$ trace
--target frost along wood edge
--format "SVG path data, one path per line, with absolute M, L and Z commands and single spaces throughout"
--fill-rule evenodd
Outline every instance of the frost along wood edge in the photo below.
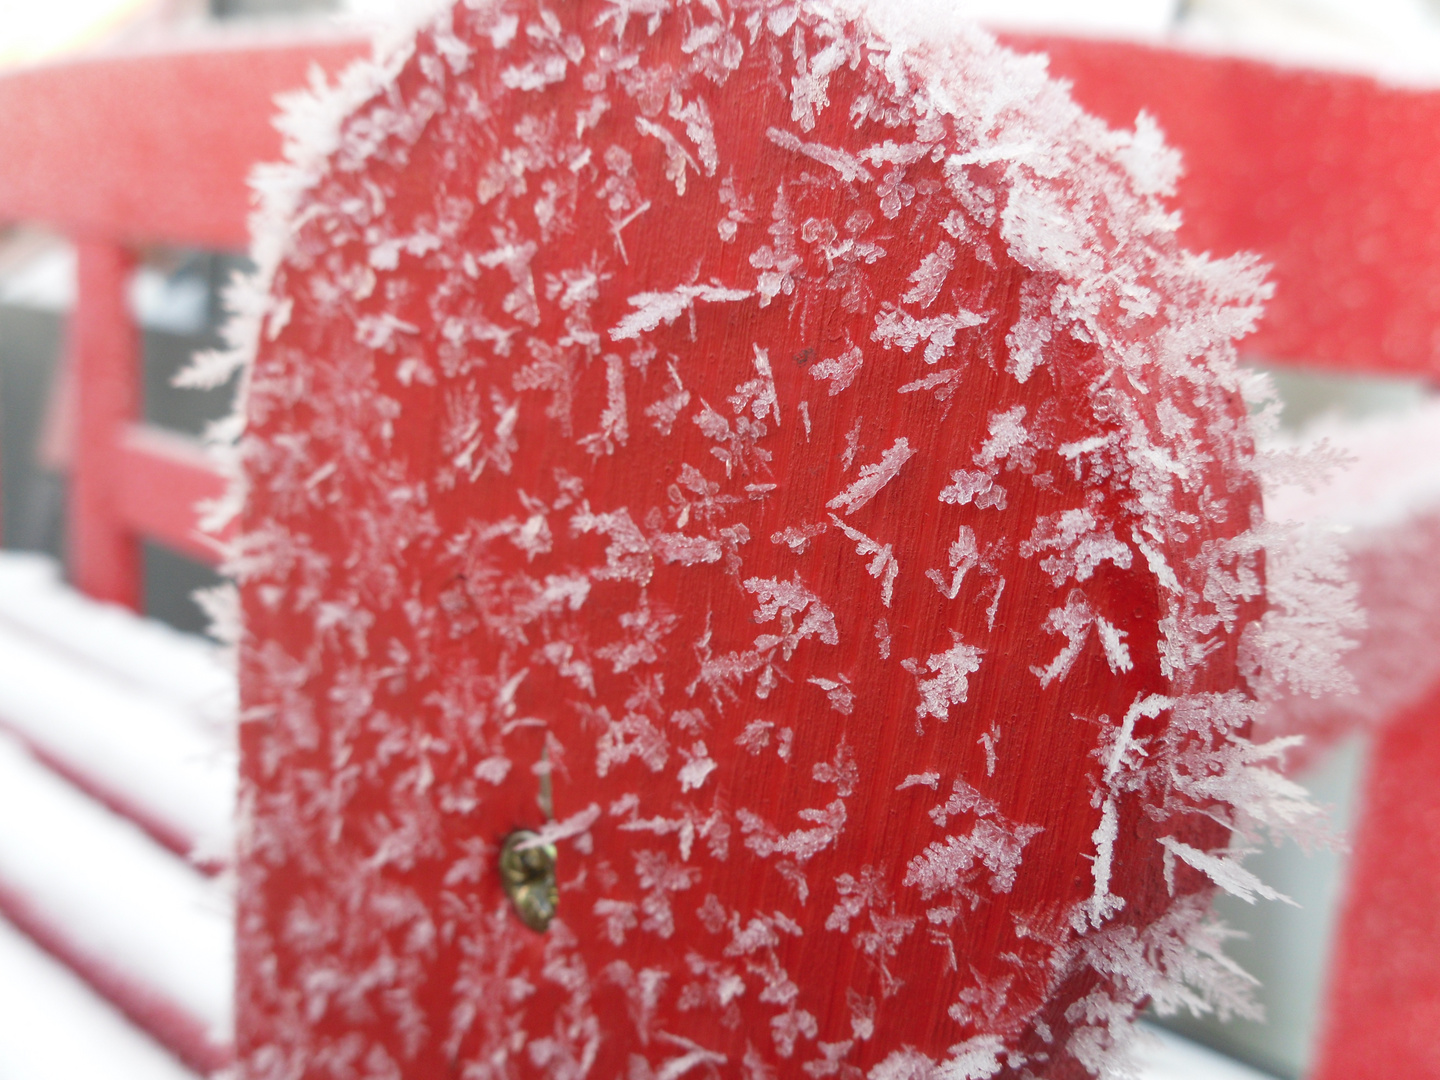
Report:
M 1210 890 L 1267 893 L 1232 851 L 1309 810 L 1245 734 L 1264 697 L 1331 665 L 1330 638 L 1303 622 L 1294 589 L 1266 604 L 1266 575 L 1284 554 L 1259 518 L 1259 478 L 1232 340 L 1252 327 L 1267 288 L 1255 263 L 1181 251 L 1165 203 L 1179 165 L 1151 123 L 1116 132 L 1082 113 L 1043 68 L 936 10 L 908 16 L 810 3 L 585 3 L 481 3 L 440 11 L 407 41 L 289 109 L 289 162 L 269 172 L 242 356 L 249 356 L 240 575 L 245 626 L 238 1054 L 246 1077 L 1082 1077 L 1114 1066 L 1138 1004 L 1246 1012 L 1248 979 L 1221 955 Z M 508 898 L 500 858 L 508 837 L 512 893 L 557 900 L 525 925 Z

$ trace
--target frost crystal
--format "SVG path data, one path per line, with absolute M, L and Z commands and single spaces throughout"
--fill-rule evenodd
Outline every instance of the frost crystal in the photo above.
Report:
M 917 718 L 931 716 L 943 720 L 949 720 L 951 706 L 964 703 L 967 699 L 969 686 L 968 677 L 979 670 L 981 653 L 978 648 L 964 644 L 957 633 L 951 630 L 953 644 L 950 649 L 929 656 L 922 667 L 918 660 L 905 661 L 907 669 L 916 676 L 916 686 L 922 702 L 916 707 Z
M 838 356 L 823 360 L 810 367 L 810 373 L 813 378 L 829 382 L 828 395 L 833 397 L 852 385 L 863 364 L 863 355 L 859 347 L 851 346 Z
M 916 453 L 906 438 L 900 437 L 884 452 L 880 461 L 861 468 L 859 478 L 849 487 L 826 504 L 829 509 L 840 509 L 848 516 L 863 507 L 881 491 L 899 473 L 901 466 Z

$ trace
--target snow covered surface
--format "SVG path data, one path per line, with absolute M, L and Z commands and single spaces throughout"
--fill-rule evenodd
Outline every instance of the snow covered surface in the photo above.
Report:
M 1172 44 L 1293 64 L 1370 74 L 1402 84 L 1440 85 L 1440 8 L 1426 0 L 1084 0 L 954 0 L 953 9 L 995 29 L 1121 38 Z M 414 10 L 414 0 L 345 0 L 341 7 L 356 26 L 387 26 L 399 13 Z M 905 0 L 889 0 L 902 7 Z
M 221 666 L 212 647 L 118 609 L 83 600 L 59 584 L 52 563 L 39 558 L 9 555 L 0 560 L 0 723 L 48 755 L 107 799 L 120 803 L 185 847 L 224 852 L 231 842 L 236 762 L 231 748 L 234 682 Z
M 0 303 L 58 313 L 68 312 L 75 303 L 77 266 L 75 249 L 68 240 L 31 233 L 23 236 L 18 244 L 7 245 L 0 240 Z M 131 313 L 141 327 L 182 335 L 202 334 L 209 321 L 210 290 L 208 282 L 194 275 L 168 275 L 152 265 L 139 265 L 129 280 L 128 301 Z
M 0 884 L 61 930 L 74 950 L 126 976 L 203 1022 L 216 1042 L 227 1042 L 231 1026 L 232 919 L 223 881 L 209 878 L 164 849 L 138 828 L 106 810 L 44 767 L 11 738 L 0 738 Z
M 1426 0 L 1188 0 L 1184 17 L 1177 22 L 1176 37 L 1180 42 L 1219 51 L 1246 54 L 1269 60 L 1371 74 L 1395 82 L 1429 86 L 1440 84 L 1440 11 Z
M 1137 1041 L 1137 1064 L 1138 1080 L 1270 1080 L 1269 1075 L 1170 1032 L 1150 1025 L 1140 1025 L 1141 1036 Z
M 232 1024 L 233 926 L 228 879 L 212 877 L 154 839 L 222 864 L 229 856 L 235 782 L 232 750 L 235 684 L 213 645 L 76 594 L 61 583 L 50 559 L 7 552 L 0 555 L 0 888 L 80 967 L 118 981 L 108 992 L 138 995 L 134 1007 L 170 1009 L 219 1048 L 229 1043 Z M 9 925 L 0 928 L 0 1077 L 187 1077 L 187 1071 L 74 975 L 21 939 Z M 85 1038 L 56 1035 L 61 1027 Z
M 45 953 L 4 919 L 0 919 L 0 1075 L 7 1080 L 197 1080 L 195 1076 L 148 1036 L 134 1028 L 125 1017 L 67 968 Z
M 222 651 L 209 641 L 179 631 L 115 605 L 99 603 L 81 595 L 62 582 L 58 565 L 46 556 L 7 551 L 0 558 L 0 619 L 38 642 L 153 697 L 174 704 L 192 716 L 202 729 L 230 729 L 234 716 L 236 693 L 234 674 Z
M 1077 2 L 1073 0 L 955 0 L 955 8 L 982 23 L 999 28 L 1037 30 L 1134 37 L 1157 37 L 1166 33 L 1173 25 L 1181 5 L 1180 0 L 1104 0 L 1100 2 Z
M 28 240 L 19 254 L 0 276 L 0 303 L 10 304 L 58 313 L 68 311 L 74 304 L 76 288 L 76 255 L 73 246 L 57 239 L 47 238 L 43 241 Z
M 996 28 L 1114 37 L 1163 42 L 1287 63 L 1369 74 L 1403 84 L 1440 85 L 1440 8 L 1426 0 L 1086 0 L 959 0 L 959 9 Z
M 1274 448 L 1320 464 L 1328 457 L 1334 462 L 1327 475 L 1317 475 L 1310 485 L 1295 484 L 1267 494 L 1266 513 L 1271 519 L 1309 521 L 1347 532 L 1383 529 L 1408 523 L 1422 515 L 1440 509 L 1440 401 L 1431 401 L 1400 412 L 1386 413 L 1358 421 L 1326 417 L 1307 427 L 1302 434 L 1275 440 Z

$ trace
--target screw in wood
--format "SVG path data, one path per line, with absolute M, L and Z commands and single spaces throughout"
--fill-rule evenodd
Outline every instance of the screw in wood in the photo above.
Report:
M 557 849 L 553 844 L 545 842 L 538 833 L 522 829 L 509 834 L 504 840 L 499 856 L 499 872 L 504 889 L 522 922 L 533 931 L 544 932 L 555 916 L 558 904 L 558 890 L 556 876 Z

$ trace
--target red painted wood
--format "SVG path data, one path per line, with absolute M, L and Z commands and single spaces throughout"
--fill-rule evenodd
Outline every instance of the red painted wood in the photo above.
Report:
M 132 533 L 158 542 L 199 561 L 212 565 L 220 560 L 229 531 L 214 536 L 202 531 L 197 522 L 197 504 L 219 500 L 226 493 L 227 481 L 203 447 L 191 439 L 152 426 L 132 425 L 126 427 L 116 454 L 119 485 L 117 499 L 121 521 Z
M 1374 736 L 1349 871 L 1347 890 L 1334 947 L 1314 1080 L 1387 1080 L 1402 1076 L 1424 1080 L 1440 1076 L 1435 1042 L 1440 1028 L 1440 830 L 1440 695 L 1440 691 L 1392 720 Z
M 1130 126 L 1141 109 L 1150 113 L 1185 158 L 1177 201 L 1185 220 L 1180 235 L 1192 250 L 1255 251 L 1272 264 L 1276 291 L 1259 331 L 1244 347 L 1256 358 L 1346 372 L 1440 376 L 1440 92 L 1388 86 L 1365 76 L 1289 68 L 1254 60 L 1120 42 L 1010 35 L 1013 45 L 1047 51 L 1052 73 L 1073 81 L 1076 100 L 1115 125 Z
M 1181 235 L 1196 250 L 1255 250 L 1274 264 L 1279 290 L 1250 349 L 1274 360 L 1344 369 L 1432 373 L 1436 364 L 1435 328 L 1440 322 L 1440 213 L 1440 94 L 1386 86 L 1362 76 L 1284 68 L 1259 61 L 1117 42 L 1008 34 L 1015 46 L 1047 50 L 1053 72 L 1074 82 L 1077 99 L 1113 124 L 1128 125 L 1142 108 L 1153 114 L 1187 161 L 1177 200 L 1187 219 Z M 10 151 L 0 161 L 0 219 L 34 219 L 134 240 L 244 246 L 248 195 L 242 182 L 254 162 L 275 158 L 280 142 L 270 126 L 273 94 L 300 84 L 311 60 L 332 71 L 363 50 L 357 42 L 256 45 L 68 63 L 0 77 L 0 110 Z
M 130 260 L 119 252 L 121 244 L 165 243 L 223 248 L 247 247 L 248 177 L 254 164 L 279 156 L 281 139 L 273 124 L 276 95 L 303 85 L 312 66 L 332 73 L 367 48 L 355 39 L 260 41 L 232 36 L 125 55 L 102 55 L 0 75 L 0 126 L 7 150 L 0 157 L 0 221 L 41 222 L 80 239 L 79 299 L 70 340 L 71 360 L 79 366 L 72 473 L 70 567 L 75 584 L 94 597 L 137 606 L 140 591 L 137 537 L 147 536 L 207 563 L 218 561 L 217 547 L 199 531 L 192 504 L 223 492 L 223 481 L 203 456 L 155 433 L 128 430 L 137 410 L 139 369 L 136 336 L 124 299 Z
M 246 182 L 253 165 L 279 157 L 281 141 L 272 124 L 276 95 L 304 85 L 311 65 L 332 73 L 367 49 L 359 40 L 259 41 L 241 38 L 234 44 L 223 38 L 124 55 L 102 55 L 0 75 L 0 126 L 6 150 L 0 156 L 0 221 L 39 221 L 69 235 L 137 244 L 161 243 L 242 250 L 249 245 L 246 223 L 251 197 Z
M 1077 145 L 1066 174 L 1037 146 L 1048 201 L 1021 199 L 1025 170 L 973 173 L 973 200 L 962 204 L 944 163 L 979 137 L 936 120 L 923 153 L 910 103 L 859 60 L 829 78 L 827 109 L 802 129 L 789 65 L 824 38 L 807 7 L 793 39 L 737 4 L 647 19 L 589 1 L 542 13 L 530 2 L 454 14 L 459 41 L 425 34 L 406 64 L 348 118 L 330 169 L 301 198 L 250 381 L 242 677 L 243 797 L 237 1050 L 244 1076 L 321 1075 L 338 1059 L 402 1077 L 965 1076 L 1081 1077 L 1148 990 L 1148 964 L 1170 963 L 1199 922 L 1210 886 L 1197 871 L 1167 861 L 1161 838 L 1223 852 L 1225 805 L 1184 793 L 1184 777 L 1218 769 L 1249 703 L 1234 662 L 1242 630 L 1259 615 L 1258 581 L 1209 588 L 1203 557 L 1249 526 L 1257 495 L 1212 306 L 1167 246 L 1138 272 L 1163 314 L 1128 322 L 1107 285 L 1036 269 L 1074 234 L 1059 228 L 1020 262 L 987 206 L 1137 237 L 1131 181 Z M 543 823 L 536 776 L 549 759 L 556 817 L 575 826 L 561 849 L 561 919 L 542 937 L 514 919 L 493 868 L 504 835 Z M 1217 367 L 1119 363 L 1081 329 L 1039 330 L 1061 278 L 1095 298 L 1111 348 L 1159 340 L 1173 310 L 1190 311 Z M 881 323 L 985 311 L 947 341 L 884 345 Z M 926 892 L 925 858 L 973 844 L 986 851 Z M 1065 570 L 1071 540 L 1041 541 L 1068 528 L 1094 531 L 1095 565 Z M 1186 698 L 1185 710 L 1156 702 L 1122 741 L 1122 718 L 1151 694 Z M 1170 756 L 1175 772 L 1122 790 L 1117 778 Z M 1012 336 L 1036 341 L 1038 368 L 1018 373 Z M 1067 151 L 1094 128 L 1035 128 Z M 1114 825 L 1113 866 L 1097 888 L 1098 844 Z M 946 264 L 929 295 L 920 264 Z M 1096 218 L 1072 221 L 1071 197 Z
M 1271 359 L 1351 370 L 1432 374 L 1436 368 L 1435 328 L 1440 319 L 1435 201 L 1439 123 L 1435 95 L 1381 86 L 1365 78 L 1286 70 L 1255 62 L 1111 43 L 1046 39 L 1055 72 L 1073 79 L 1081 102 L 1118 123 L 1128 123 L 1141 107 L 1153 113 L 1188 161 L 1178 200 L 1187 216 L 1183 234 L 1191 246 L 1218 250 L 1253 249 L 1274 262 L 1279 290 L 1253 349 Z M 63 227 L 132 239 L 239 246 L 247 197 L 238 181 L 253 160 L 274 156 L 277 141 L 265 123 L 271 91 L 297 81 L 304 62 L 288 49 L 270 47 L 160 60 L 112 59 L 0 78 L 0 116 L 4 116 L 8 152 L 0 158 L 0 217 L 41 219 Z M 84 576 L 100 594 L 133 598 L 133 543 L 117 536 L 102 482 L 81 478 L 76 498 L 92 516 L 75 541 Z M 121 513 L 128 527 L 145 529 L 183 547 L 194 537 L 176 506 L 144 499 Z M 179 465 L 131 453 L 121 486 L 134 493 L 152 465 L 177 478 Z M 99 441 L 82 433 L 89 461 L 101 457 Z M 91 403 L 111 415 L 121 392 Z M 194 473 L 184 483 L 209 492 L 210 479 Z M 1397 903 L 1425 928 L 1421 909 Z
M 127 288 L 134 259 L 117 244 L 87 240 L 77 244 L 77 300 L 69 322 L 68 348 L 75 375 L 75 447 L 70 475 L 67 560 L 71 579 L 80 590 L 95 598 L 138 608 L 141 590 L 141 565 L 137 539 L 124 523 L 120 502 L 123 463 L 118 448 L 122 434 L 139 409 L 140 339 L 128 309 Z

